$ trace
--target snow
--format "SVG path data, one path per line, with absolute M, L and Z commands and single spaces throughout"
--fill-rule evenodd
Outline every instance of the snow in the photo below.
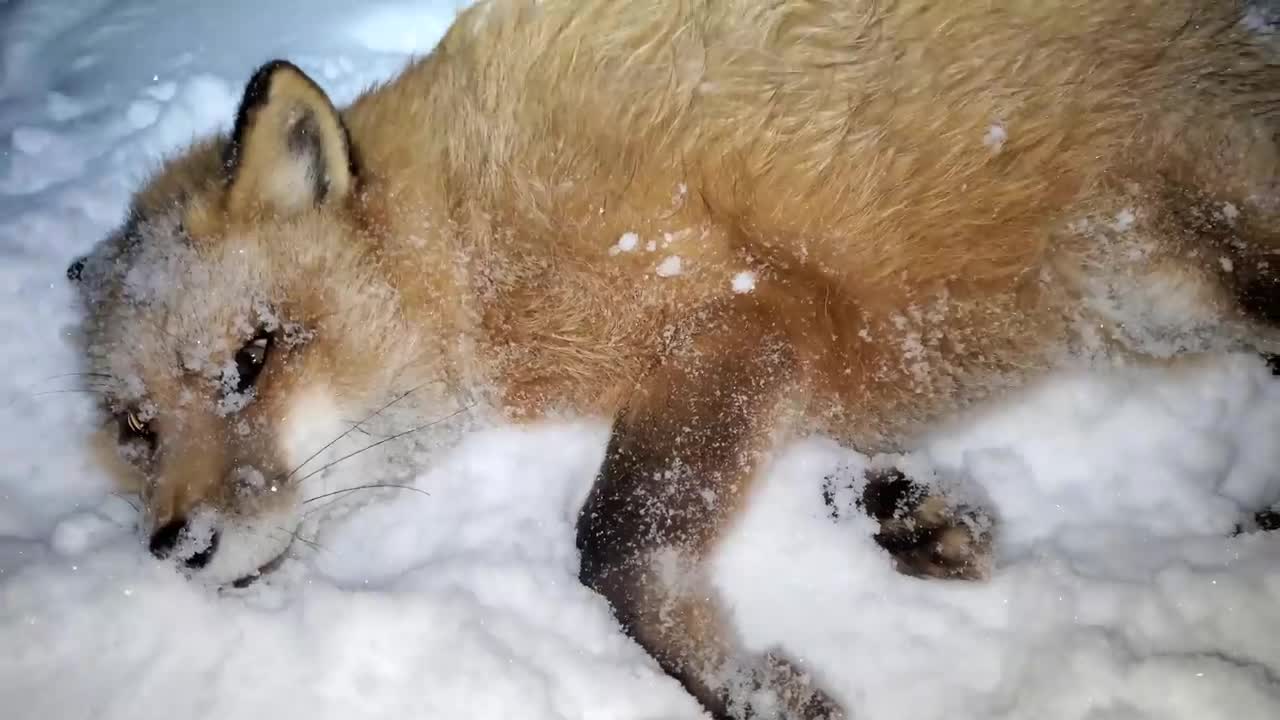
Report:
M 995 153 L 1000 152 L 1008 138 L 1008 134 L 1006 129 L 1003 125 L 997 124 L 992 124 L 988 128 L 983 137 L 983 144 Z
M 656 267 L 655 272 L 658 276 L 664 278 L 677 276 L 681 274 L 683 267 L 683 262 L 681 257 L 677 255 L 672 255 L 664 258 Z
M 1240 214 L 1238 208 L 1233 203 L 1227 202 L 1223 204 L 1221 209 L 1224 219 L 1229 223 L 1234 223 Z
M 216 591 L 192 583 L 148 555 L 135 530 L 137 498 L 112 491 L 86 443 L 95 420 L 90 397 L 77 391 L 67 264 L 118 222 L 130 190 L 164 153 L 230 122 L 240 85 L 260 61 L 286 53 L 343 102 L 429 48 L 456 12 L 453 2 L 329 1 L 183 3 L 181 13 L 147 0 L 12 1 L 0 5 L 0 363 L 0 652 L 0 707 L 12 718 L 237 718 L 687 718 L 699 712 L 691 699 L 615 626 L 606 603 L 577 583 L 572 521 L 602 456 L 607 427 L 567 420 L 532 428 L 483 428 L 421 462 L 417 449 L 391 443 L 374 467 L 416 490 L 356 490 L 315 508 L 292 555 L 276 573 L 243 590 Z M 871 521 L 824 505 L 822 491 L 831 475 L 838 507 L 868 459 L 819 437 L 796 442 L 776 457 L 716 563 L 716 579 L 744 639 L 756 649 L 782 644 L 859 718 L 1259 719 L 1280 716 L 1280 535 L 1232 531 L 1253 512 L 1280 499 L 1280 386 L 1256 357 L 1232 356 L 1191 368 L 1060 376 L 938 429 L 904 464 L 980 499 L 999 519 L 996 572 L 982 584 L 922 581 L 898 575 L 871 539 Z M 745 273 L 731 279 L 732 290 L 751 289 Z
M 1117 213 L 1113 221 L 1110 226 L 1114 231 L 1122 233 L 1132 228 L 1137 219 L 1136 215 L 1132 209 L 1123 209 Z
M 1242 25 L 1248 29 L 1260 35 L 1269 35 L 1274 32 L 1277 21 L 1277 8 L 1264 6 L 1260 7 L 1256 6 L 1248 8 L 1241 20 Z
M 613 249 L 615 252 L 631 252 L 638 246 L 639 238 L 637 234 L 633 232 L 626 232 L 620 236 Z
M 739 294 L 748 293 L 754 290 L 756 283 L 756 276 L 754 272 L 750 271 L 741 271 L 733 276 L 731 280 L 731 287 L 734 292 Z

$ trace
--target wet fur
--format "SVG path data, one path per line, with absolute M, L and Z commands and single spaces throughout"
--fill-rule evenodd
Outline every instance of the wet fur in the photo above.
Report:
M 514 420 L 565 410 L 614 419 L 606 459 L 578 526 L 583 582 L 607 596 L 627 630 L 715 714 L 762 713 L 729 689 L 776 689 L 788 718 L 839 716 L 839 707 L 782 658 L 752 658 L 738 651 L 701 576 L 701 562 L 744 501 L 761 460 L 785 436 L 825 431 L 864 451 L 899 449 L 931 422 L 1055 367 L 1124 358 L 1151 360 L 1240 349 L 1275 350 L 1277 215 L 1275 124 L 1280 78 L 1267 47 L 1242 29 L 1243 5 L 1206 0 L 929 3 L 921 1 L 487 2 L 463 13 L 434 52 L 339 112 L 309 79 L 284 62 L 266 66 L 251 81 L 234 131 L 175 156 L 135 198 L 130 222 L 77 271 L 89 293 L 89 364 L 116 378 L 112 408 L 150 404 L 162 445 L 149 474 L 148 514 L 158 525 L 204 501 L 243 514 L 289 498 L 227 498 L 227 473 L 243 462 L 280 474 L 278 426 L 302 388 L 325 387 L 345 408 L 374 405 L 411 385 L 434 383 L 418 399 L 427 409 L 471 389 L 493 389 L 495 406 Z M 259 299 L 296 328 L 300 339 L 267 367 L 254 402 L 229 417 L 181 401 L 193 384 L 174 364 L 197 343 L 216 361 L 243 343 Z M 908 503 L 913 524 L 881 512 L 883 544 L 921 574 L 978 576 L 988 540 L 936 497 Z M 197 283 L 140 300 L 128 294 L 122 268 L 164 265 L 204 269 Z M 754 290 L 736 295 L 730 280 L 744 270 L 756 274 Z M 660 277 L 659 262 L 679 255 L 682 273 Z M 253 422 L 252 439 L 228 430 L 239 419 Z M 624 232 L 639 236 L 636 250 L 617 247 Z

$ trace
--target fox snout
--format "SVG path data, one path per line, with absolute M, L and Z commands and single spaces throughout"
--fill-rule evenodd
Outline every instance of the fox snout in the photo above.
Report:
M 157 528 L 150 534 L 149 545 L 150 552 L 159 559 L 168 559 L 176 553 L 181 564 L 190 569 L 200 569 L 207 566 L 218 549 L 221 534 L 217 527 L 208 523 L 194 522 L 188 516 L 184 515 L 170 520 Z
M 276 560 L 290 545 L 298 519 L 297 492 L 273 467 L 241 463 L 234 465 L 199 487 L 176 481 L 181 475 L 169 475 L 166 483 L 154 489 L 146 504 L 150 522 L 145 541 L 151 554 L 162 560 L 169 561 L 193 577 L 217 585 L 242 582 L 255 576 L 268 564 Z

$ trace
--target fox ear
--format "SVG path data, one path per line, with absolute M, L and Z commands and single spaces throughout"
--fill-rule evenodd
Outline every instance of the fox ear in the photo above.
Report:
M 259 68 L 247 84 L 236 119 L 231 138 L 224 151 L 223 162 L 228 185 L 227 209 L 234 217 L 263 212 L 289 216 L 310 208 L 340 202 L 351 192 L 356 178 L 355 165 L 348 132 L 339 114 L 324 91 L 301 70 L 287 61 L 275 60 Z

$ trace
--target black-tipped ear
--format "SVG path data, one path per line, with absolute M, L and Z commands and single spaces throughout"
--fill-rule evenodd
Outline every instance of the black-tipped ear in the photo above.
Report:
M 234 216 L 263 211 L 289 215 L 309 208 L 340 201 L 351 192 L 355 181 L 355 165 L 348 132 L 339 114 L 324 91 L 302 71 L 288 61 L 274 60 L 258 69 L 247 84 L 223 160 L 228 184 L 227 208 Z
M 73 282 L 80 282 L 87 259 L 87 256 L 81 256 L 73 261 L 66 269 L 66 275 L 68 279 Z

